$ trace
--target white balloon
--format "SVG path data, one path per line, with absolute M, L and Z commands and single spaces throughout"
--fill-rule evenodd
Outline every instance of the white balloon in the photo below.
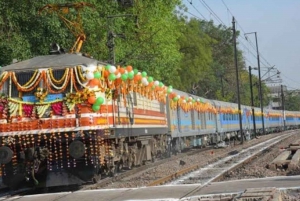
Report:
M 192 97 L 189 97 L 189 100 L 192 100 Z
M 197 98 L 197 102 L 201 101 L 199 100 L 201 99 Z
M 156 86 L 160 85 L 159 84 L 159 81 L 155 81 L 154 84 Z
M 138 72 L 137 75 L 141 75 L 141 72 Z
M 143 77 L 141 80 L 143 84 L 146 82 L 147 82 L 147 78 Z
M 180 95 L 177 95 L 178 98 L 180 98 Z
M 128 74 L 128 71 L 126 70 L 125 69 L 124 74 Z
M 118 73 L 116 76 L 116 78 L 120 78 L 121 77 L 121 73 Z
M 89 71 L 88 73 L 87 71 L 86 77 L 89 81 L 90 80 L 94 78 L 94 74 L 93 73 Z
M 144 82 L 143 83 L 144 86 L 148 86 L 149 84 L 149 82 L 147 80 Z
M 186 100 L 183 100 L 183 103 L 186 103 Z
M 114 66 L 110 66 L 109 71 L 111 73 L 115 73 L 116 69 L 116 67 Z

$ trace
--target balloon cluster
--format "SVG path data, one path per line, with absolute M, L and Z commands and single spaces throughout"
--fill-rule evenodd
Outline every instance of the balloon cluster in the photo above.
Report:
M 85 76 L 88 81 L 89 81 L 88 86 L 92 88 L 100 85 L 101 80 L 106 82 L 119 83 L 124 82 L 131 81 L 141 86 L 147 87 L 151 91 L 169 95 L 169 97 L 172 101 L 176 102 L 180 100 L 180 104 L 191 104 L 196 102 L 200 102 L 200 99 L 195 100 L 194 98 L 181 96 L 173 92 L 173 86 L 166 86 L 160 81 L 156 80 L 152 77 L 147 75 L 147 72 L 144 71 L 140 72 L 136 69 L 133 69 L 132 66 L 120 67 L 116 67 L 112 65 L 106 65 L 105 67 L 100 69 L 98 68 L 93 71 L 88 71 Z M 103 97 L 92 96 L 88 98 L 88 102 L 93 105 L 92 107 L 93 111 L 98 111 L 105 100 Z

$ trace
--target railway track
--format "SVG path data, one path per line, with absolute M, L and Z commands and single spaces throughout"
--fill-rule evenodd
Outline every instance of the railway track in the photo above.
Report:
M 226 156 L 219 160 L 204 167 L 198 164 L 193 165 L 181 170 L 174 173 L 158 179 L 148 184 L 147 186 L 154 186 L 164 184 L 170 185 L 183 184 L 194 184 L 192 183 L 202 184 L 204 186 L 211 182 L 216 181 L 222 178 L 224 173 L 231 171 L 250 161 L 256 156 L 261 153 L 268 148 L 291 136 L 296 133 L 293 130 L 284 134 L 283 133 L 284 137 L 281 135 L 245 149 L 239 150 L 234 150 L 226 154 Z
M 90 185 L 83 185 L 81 189 L 82 190 L 96 189 L 104 187 L 114 182 L 122 180 L 122 179 L 138 173 L 162 164 L 168 162 L 168 161 L 177 160 L 185 156 L 193 155 L 198 153 L 213 149 L 214 148 L 209 146 L 204 148 L 183 152 L 171 157 L 172 158 L 166 158 L 155 161 L 157 162 L 149 163 L 147 164 L 142 166 L 136 167 L 131 170 L 123 170 L 122 172 L 118 173 L 113 177 L 107 177 L 99 181 L 98 183 Z

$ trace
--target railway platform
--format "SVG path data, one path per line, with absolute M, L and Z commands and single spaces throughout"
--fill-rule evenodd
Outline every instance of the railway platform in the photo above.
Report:
M 70 192 L 47 194 L 34 195 L 20 196 L 16 196 L 8 198 L 0 198 L 0 201 L 51 201 L 82 201 L 86 200 L 91 201 L 130 201 L 147 200 L 173 201 L 177 200 L 186 201 L 198 200 L 199 197 L 219 194 L 220 195 L 227 195 L 240 193 L 249 188 L 261 188 L 272 187 L 286 189 L 300 189 L 300 175 L 297 176 L 288 176 L 254 179 L 250 179 L 210 183 L 209 185 L 203 186 L 197 184 L 185 185 L 168 185 L 152 187 L 131 188 L 123 189 L 108 189 L 90 190 Z

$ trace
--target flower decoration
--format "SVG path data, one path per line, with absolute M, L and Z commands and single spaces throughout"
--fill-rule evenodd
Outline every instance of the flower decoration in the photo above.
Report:
M 34 94 L 37 100 L 39 100 L 39 102 L 44 102 L 48 94 L 47 90 L 39 87 L 40 88 L 37 88 L 36 92 Z

